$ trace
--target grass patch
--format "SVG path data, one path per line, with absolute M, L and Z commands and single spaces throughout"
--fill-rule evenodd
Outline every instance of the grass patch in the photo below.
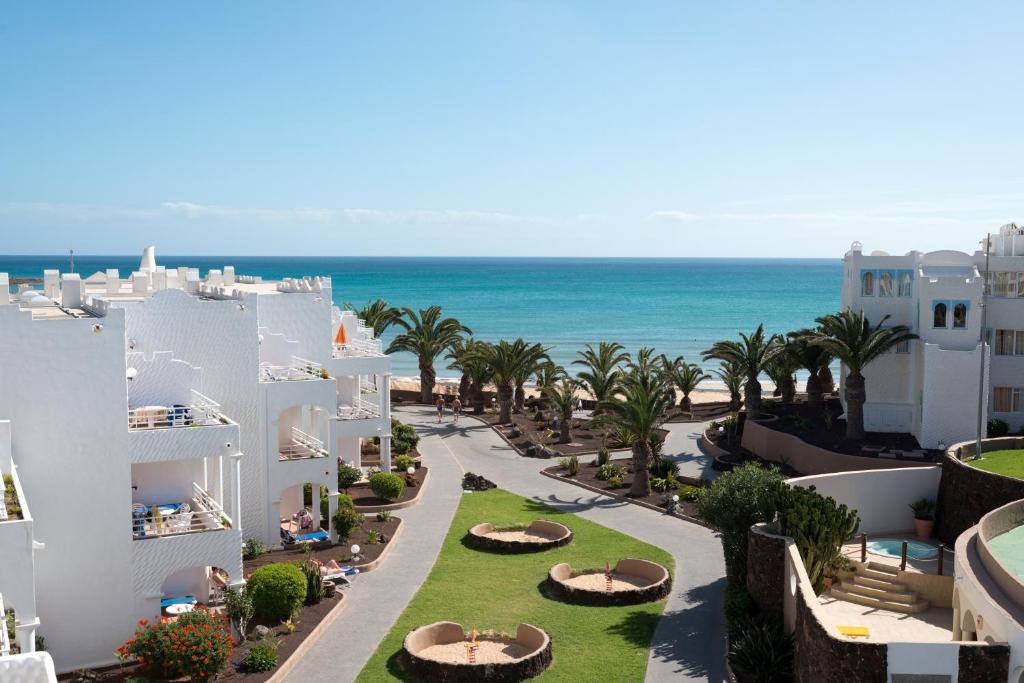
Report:
M 497 489 L 464 495 L 433 570 L 358 677 L 358 683 L 415 680 L 399 668 L 400 654 L 404 636 L 415 627 L 442 620 L 454 621 L 468 627 L 514 633 L 518 624 L 527 621 L 547 631 L 552 638 L 554 662 L 536 681 L 575 683 L 601 680 L 623 682 L 644 680 L 650 641 L 665 602 L 621 607 L 590 607 L 570 605 L 543 596 L 542 587 L 550 567 L 559 562 L 568 562 L 576 569 L 599 567 L 627 556 L 658 561 L 674 573 L 673 557 L 661 549 L 576 516 Z M 484 521 L 500 526 L 526 524 L 539 517 L 565 524 L 575 533 L 570 545 L 534 554 L 502 555 L 473 550 L 462 543 L 469 527 Z
M 982 460 L 971 460 L 966 463 L 970 466 L 985 471 L 1019 479 L 1024 479 L 1024 450 L 1001 450 L 984 453 Z

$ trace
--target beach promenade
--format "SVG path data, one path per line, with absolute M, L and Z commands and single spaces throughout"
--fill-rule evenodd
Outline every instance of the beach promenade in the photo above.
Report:
M 449 421 L 437 426 L 432 407 L 401 407 L 393 410 L 396 417 L 417 427 L 423 437 L 418 447 L 431 471 L 431 482 L 419 504 L 400 513 L 406 525 L 389 558 L 378 570 L 360 577 L 348 592 L 345 610 L 285 679 L 290 682 L 353 681 L 432 568 L 461 496 L 459 482 L 464 470 L 484 475 L 506 490 L 582 516 L 672 552 L 676 563 L 675 583 L 652 642 L 646 678 L 648 682 L 704 681 L 725 682 L 725 627 L 721 601 L 725 582 L 721 545 L 710 530 L 538 475 L 551 462 L 519 457 L 492 430 L 471 418 L 455 426 Z M 665 453 L 679 456 L 687 473 L 704 465 L 691 435 L 699 433 L 699 424 L 674 425 Z

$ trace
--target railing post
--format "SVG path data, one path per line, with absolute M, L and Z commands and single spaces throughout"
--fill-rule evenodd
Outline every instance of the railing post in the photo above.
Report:
M 901 547 L 901 559 L 900 570 L 905 572 L 907 562 L 908 542 L 904 540 Z
M 866 564 L 867 560 L 867 533 L 860 533 L 861 551 L 861 562 Z
M 938 559 L 937 572 L 939 576 L 942 576 L 944 572 L 944 558 L 945 548 L 944 544 L 940 543 L 938 547 Z

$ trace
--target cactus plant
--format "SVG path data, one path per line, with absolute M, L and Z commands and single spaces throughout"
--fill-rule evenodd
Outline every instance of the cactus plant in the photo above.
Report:
M 837 503 L 835 499 L 818 494 L 813 487 L 784 486 L 778 490 L 779 532 L 794 539 L 801 556 L 810 581 L 819 595 L 824 589 L 824 579 L 826 568 L 834 562 L 843 544 L 856 533 L 860 520 L 856 511 Z

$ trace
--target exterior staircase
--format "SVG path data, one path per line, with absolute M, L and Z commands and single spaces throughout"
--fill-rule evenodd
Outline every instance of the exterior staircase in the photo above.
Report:
M 859 566 L 855 572 L 843 577 L 838 584 L 833 583 L 829 594 L 834 598 L 861 605 L 900 613 L 913 614 L 924 612 L 930 608 L 930 603 L 898 581 L 898 568 L 870 561 L 865 565 Z

